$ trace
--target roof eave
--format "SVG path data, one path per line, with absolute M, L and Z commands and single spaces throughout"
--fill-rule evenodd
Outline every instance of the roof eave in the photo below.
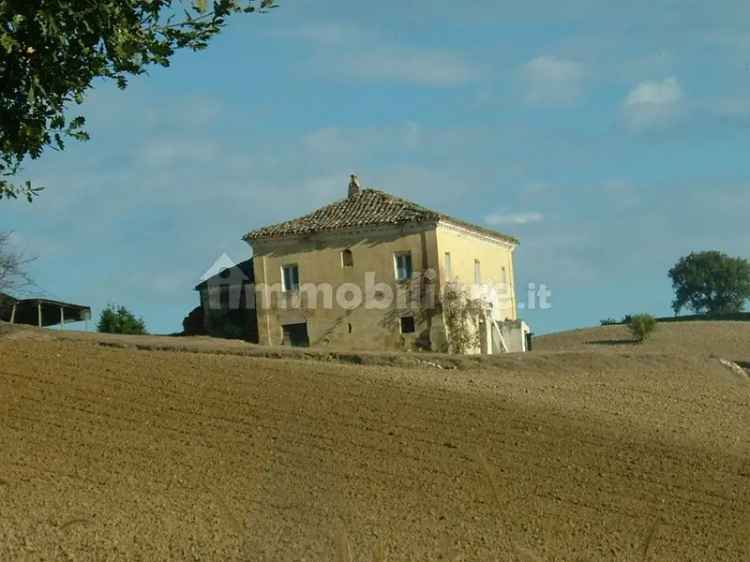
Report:
M 517 246 L 521 244 L 517 238 L 499 232 L 460 221 L 441 217 L 429 220 L 400 223 L 390 223 L 366 225 L 336 229 L 323 229 L 314 231 L 272 235 L 253 235 L 250 232 L 241 239 L 252 246 L 253 242 L 268 242 L 298 239 L 316 235 L 317 234 L 330 234 L 338 232 L 343 233 L 364 228 L 372 228 L 394 226 L 394 227 L 412 225 L 427 224 L 436 225 L 440 223 L 447 223 L 499 241 Z
M 436 226 L 441 219 L 438 217 L 428 217 L 430 219 L 399 222 L 387 222 L 355 225 L 332 228 L 323 228 L 314 230 L 281 234 L 261 235 L 247 234 L 241 239 L 250 244 L 256 241 L 264 242 L 269 241 L 277 241 L 301 239 L 319 235 L 344 234 L 366 230 L 369 231 L 375 229 L 392 229 L 423 225 Z
M 514 237 L 486 228 L 475 225 L 449 217 L 442 217 L 439 222 L 455 226 L 486 237 L 492 238 L 498 241 L 516 246 L 520 245 L 520 241 Z

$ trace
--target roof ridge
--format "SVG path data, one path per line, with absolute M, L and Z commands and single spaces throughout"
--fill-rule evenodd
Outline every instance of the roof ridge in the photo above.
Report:
M 385 191 L 374 188 L 368 188 L 368 190 L 377 193 L 384 195 L 388 198 L 393 200 L 407 204 L 419 210 L 427 212 L 431 214 L 439 215 L 440 213 L 423 206 L 415 202 L 405 198 L 391 194 Z

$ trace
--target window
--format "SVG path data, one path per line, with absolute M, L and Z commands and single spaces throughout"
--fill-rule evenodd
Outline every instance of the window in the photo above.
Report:
M 283 265 L 282 270 L 283 290 L 286 292 L 294 292 L 299 290 L 299 271 L 298 267 L 295 263 L 294 265 Z
M 395 255 L 395 272 L 397 281 L 405 281 L 411 279 L 413 270 L 412 269 L 412 258 L 411 253 L 400 253 Z
M 354 264 L 352 250 L 347 249 L 342 252 L 341 257 L 342 267 L 347 268 L 353 267 Z
M 481 265 L 479 260 L 475 260 L 474 265 L 474 278 L 475 284 L 480 285 L 482 281 L 481 276 Z
M 408 316 L 400 318 L 401 328 L 401 333 L 404 334 L 414 333 L 416 331 L 415 320 L 413 316 Z
M 446 252 L 445 255 L 445 270 L 447 278 L 452 276 L 452 257 L 450 253 L 451 252 Z
M 502 285 L 507 286 L 508 281 L 506 268 L 504 267 L 502 267 L 501 274 L 501 279 Z
M 297 347 L 309 347 L 309 337 L 306 323 L 302 323 L 298 324 L 282 325 L 282 330 L 283 336 L 282 345 Z

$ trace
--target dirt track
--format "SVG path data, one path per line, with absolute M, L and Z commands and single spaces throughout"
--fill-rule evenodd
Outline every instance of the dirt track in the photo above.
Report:
M 106 348 L 84 341 L 0 340 L 0 560 L 349 560 L 341 551 L 349 542 L 355 560 L 372 560 L 381 547 L 387 560 L 510 560 L 526 549 L 534 553 L 526 560 L 642 560 L 677 561 L 750 560 L 750 384 L 706 355 L 679 357 L 659 353 L 595 352 L 547 353 L 506 357 L 479 371 L 412 370 L 187 353 Z

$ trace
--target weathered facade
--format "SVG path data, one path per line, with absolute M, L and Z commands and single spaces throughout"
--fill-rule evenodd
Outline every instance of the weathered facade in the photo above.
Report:
M 481 331 L 476 344 L 468 352 L 508 351 L 507 338 L 493 336 L 493 330 L 503 332 L 503 323 L 517 321 L 514 281 L 513 254 L 518 242 L 512 237 L 455 219 L 377 190 L 360 188 L 356 177 L 352 177 L 347 198 L 298 219 L 249 232 L 244 238 L 252 247 L 254 279 L 256 283 L 258 337 L 261 344 L 329 346 L 357 349 L 412 349 L 449 350 L 450 336 L 442 304 L 442 297 L 447 284 L 457 284 L 482 295 L 483 310 L 471 330 Z

